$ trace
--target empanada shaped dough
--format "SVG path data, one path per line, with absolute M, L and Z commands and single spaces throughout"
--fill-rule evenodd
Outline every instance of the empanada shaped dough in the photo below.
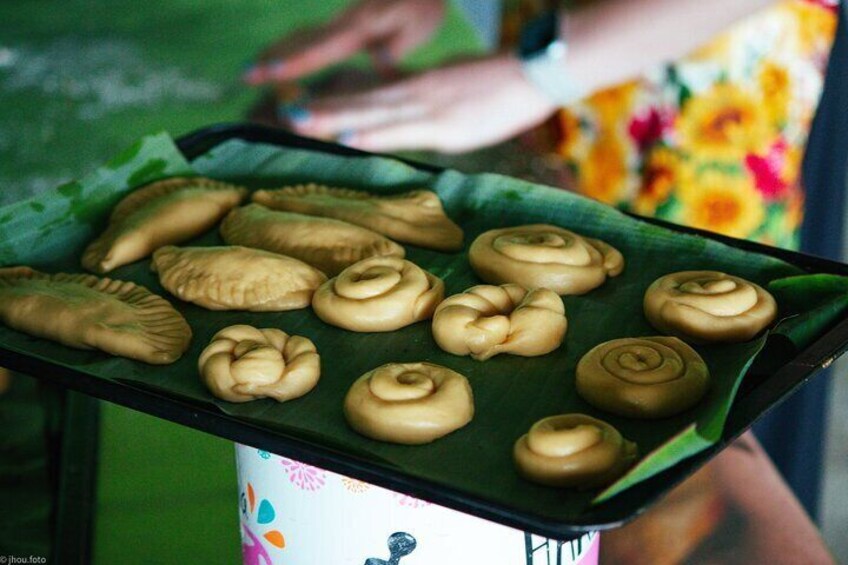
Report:
M 351 265 L 336 277 L 321 285 L 313 296 L 312 309 L 325 322 L 348 330 L 362 332 L 380 332 L 393 331 L 422 320 L 429 319 L 444 296 L 444 285 L 441 279 L 408 261 L 394 257 L 371 257 Z
M 700 355 L 684 342 L 675 337 L 657 336 L 658 337 L 623 338 L 609 341 L 598 345 L 583 356 L 577 365 L 575 382 L 577 391 L 582 398 L 595 407 L 620 416 L 646 419 L 665 418 L 682 412 L 698 404 L 708 390 L 710 382 L 708 367 Z
M 607 277 L 614 277 L 621 273 L 624 267 L 624 259 L 620 252 L 603 241 L 586 237 L 553 225 L 535 224 L 486 231 L 476 238 L 469 249 L 469 260 L 472 268 L 481 279 L 491 284 L 515 283 L 529 289 L 538 288 L 547 288 L 561 295 L 578 295 L 583 294 L 603 284 Z
M 777 316 L 777 305 L 772 295 L 760 286 L 738 277 L 715 271 L 684 271 L 663 276 L 650 285 L 644 296 L 644 313 L 651 325 L 662 332 L 674 335 L 693 343 L 718 342 L 736 342 L 749 340 L 770 324 Z
M 120 201 L 111 214 L 108 228 L 85 249 L 82 259 L 82 266 L 92 272 L 105 273 L 148 256 L 157 249 L 165 245 L 180 243 L 198 236 L 210 229 L 247 195 L 246 188 L 200 177 L 186 178 L 173 178 L 152 183 L 135 190 Z
M 164 299 L 133 283 L 81 274 L 44 274 L 25 267 L 0 269 L 0 321 L 11 328 L 37 337 L 49 339 L 78 349 L 98 349 L 114 355 L 122 356 L 152 364 L 167 364 L 176 361 L 188 347 L 192 333 L 187 321 Z
M 381 196 L 362 191 L 332 187 L 311 183 L 284 187 L 272 190 L 259 190 L 253 194 L 253 201 L 270 208 L 304 214 L 334 218 L 364 227 L 385 235 L 397 241 L 443 251 L 456 251 L 462 248 L 463 230 L 446 216 L 440 198 L 433 191 L 417 190 L 395 195 Z
M 257 248 L 293 257 L 313 266 L 330 276 L 334 276 L 350 265 L 362 259 L 374 256 L 385 256 L 404 257 L 405 253 L 403 247 L 370 230 L 337 220 L 287 212 L 273 211 L 256 203 L 232 211 L 225 219 L 220 228 L 223 239 L 229 244 Z
M 546 289 L 536 289 L 529 291 L 519 285 L 506 284 L 500 286 L 480 285 L 448 298 L 438 305 L 433 318 L 432 328 L 434 339 L 443 350 L 456 355 L 469 355 L 474 359 L 483 361 L 501 353 L 505 353 L 527 357 L 547 354 L 560 346 L 566 333 L 567 323 L 562 299 L 553 291 Z
M 232 402 L 245 402 L 266 397 L 282 402 L 303 396 L 315 387 L 320 377 L 320 359 L 312 340 L 299 336 L 291 336 L 280 330 L 272 328 L 260 329 L 246 325 L 235 325 L 226 328 L 215 334 L 199 358 L 198 367 L 202 380 L 216 397 Z
M 588 488 L 606 485 L 618 478 L 635 462 L 638 452 L 636 444 L 627 440 L 610 424 L 583 414 L 564 414 L 545 418 L 535 423 L 528 432 L 516 441 L 513 451 L 514 459 L 519 472 L 526 479 L 546 486 Z
M 237 246 L 177 248 L 171 245 L 156 250 L 150 267 L 158 273 L 162 286 L 176 297 L 211 310 L 281 311 L 303 308 L 310 304 L 315 289 L 327 280 L 325 275 L 316 269 L 296 259 L 265 251 Z
M 0 367 L 0 395 L 7 391 L 10 386 L 11 382 L 11 372 L 7 369 Z
M 429 443 L 468 424 L 474 416 L 474 405 L 471 387 L 466 377 L 448 368 L 430 363 L 389 363 L 366 373 L 352 385 L 344 401 L 344 413 L 348 423 L 358 433 L 377 440 L 410 445 Z

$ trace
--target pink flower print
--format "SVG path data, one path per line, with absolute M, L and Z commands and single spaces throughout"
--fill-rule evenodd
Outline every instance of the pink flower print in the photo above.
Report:
M 766 200 L 777 200 L 784 196 L 788 186 L 782 175 L 785 165 L 788 146 L 785 140 L 781 139 L 772 145 L 768 152 L 763 156 L 752 154 L 747 155 L 745 159 L 746 166 L 754 178 L 756 187 Z
M 289 459 L 281 458 L 281 462 L 284 467 L 290 482 L 302 490 L 316 491 L 323 487 L 325 483 L 325 472 L 317 468 Z
M 430 503 L 426 501 L 407 495 L 399 493 L 394 493 L 394 495 L 399 504 L 402 506 L 413 508 L 418 508 L 430 505 Z
M 662 139 L 671 129 L 674 119 L 673 113 L 669 110 L 664 108 L 650 107 L 638 113 L 633 117 L 628 126 L 628 132 L 630 136 L 642 152 Z
M 246 565 L 273 565 L 271 558 L 259 538 L 252 533 L 246 524 L 242 524 L 243 531 L 251 543 L 249 544 L 242 542 L 243 563 Z
M 807 3 L 812 4 L 831 11 L 836 12 L 839 4 L 839 0 L 806 0 Z

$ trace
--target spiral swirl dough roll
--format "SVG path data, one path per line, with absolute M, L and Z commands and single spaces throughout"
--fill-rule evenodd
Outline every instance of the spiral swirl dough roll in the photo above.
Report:
M 394 257 L 379 256 L 362 260 L 349 267 L 337 276 L 320 286 L 313 296 L 312 306 L 316 314 L 325 322 L 348 330 L 360 332 L 381 332 L 392 331 L 431 317 L 436 307 L 444 296 L 444 284 L 440 279 L 409 261 Z
M 684 271 L 663 276 L 650 285 L 644 297 L 644 311 L 648 322 L 658 330 L 695 343 L 712 342 L 736 342 L 749 340 L 770 324 L 777 315 L 777 304 L 773 297 L 760 286 L 740 278 L 716 271 Z
M 360 434 L 381 441 L 411 445 L 425 444 L 444 436 L 468 424 L 474 416 L 473 396 L 470 385 L 464 376 L 445 367 L 428 363 L 389 363 L 364 374 L 351 387 L 344 401 L 344 414 L 350 426 Z
M 486 360 L 500 353 L 505 353 L 527 357 L 547 354 L 560 346 L 566 333 L 567 323 L 562 299 L 553 291 L 546 289 L 528 290 L 516 284 L 506 284 L 501 286 L 481 285 L 470 288 L 464 292 L 450 297 L 439 304 L 434 315 L 432 327 L 435 340 L 443 350 L 456 355 L 468 355 L 477 360 Z
M 624 259 L 619 251 L 602 241 L 585 237 L 556 226 L 540 224 L 489 230 L 476 238 L 469 249 L 469 258 L 472 268 L 481 279 L 491 284 L 515 283 L 528 288 L 547 288 L 561 295 L 578 295 L 586 293 L 599 286 L 609 277 L 617 276 L 624 269 Z
M 576 388 L 581 397 L 595 407 L 620 416 L 644 419 L 664 418 L 684 411 L 696 405 L 706 393 L 709 386 L 709 372 L 706 363 L 689 345 L 674 337 L 644 337 L 617 339 L 600 344 L 584 355 L 576 367 Z
M 215 335 L 199 357 L 198 366 L 202 381 L 217 398 L 232 402 L 245 402 L 266 397 L 282 402 L 303 396 L 315 387 L 320 377 L 320 358 L 313 343 L 309 339 L 299 336 L 291 336 L 278 329 L 259 329 L 246 325 L 234 325 L 221 330 Z
M 618 478 L 633 464 L 637 457 L 637 445 L 624 438 L 616 429 L 607 423 L 583 414 L 563 414 L 542 419 L 534 424 L 527 433 L 519 438 L 514 445 L 513 454 L 518 471 L 525 479 L 544 485 L 558 487 L 577 487 L 588 488 L 606 485 Z

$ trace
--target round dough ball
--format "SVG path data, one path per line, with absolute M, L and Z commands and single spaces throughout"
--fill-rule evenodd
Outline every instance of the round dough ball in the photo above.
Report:
M 526 434 L 520 437 L 514 445 L 513 456 L 519 473 L 526 479 L 544 485 L 558 487 L 577 487 L 588 488 L 606 485 L 621 476 L 637 459 L 637 445 L 627 440 L 610 424 L 583 414 L 565 414 L 545 418 L 535 423 Z
M 709 387 L 709 373 L 706 363 L 690 346 L 675 337 L 643 337 L 611 340 L 596 346 L 582 357 L 576 368 L 576 389 L 582 398 L 595 407 L 620 416 L 645 419 L 664 418 L 684 411 L 699 403 Z
M 409 261 L 394 257 L 378 256 L 362 260 L 348 267 L 337 276 L 320 286 L 313 296 L 312 306 L 316 314 L 326 323 L 357 332 L 384 332 L 396 330 L 416 322 L 430 318 L 438 304 L 444 298 L 444 285 L 442 281 Z
M 344 401 L 344 412 L 349 425 L 360 434 L 382 441 L 412 445 L 428 443 L 462 427 L 471 421 L 474 414 L 473 396 L 470 385 L 464 376 L 445 367 L 428 363 L 389 363 L 362 375 L 351 387 Z
M 535 289 L 530 291 L 516 284 L 506 284 L 501 286 L 479 285 L 446 299 L 437 307 L 432 324 L 433 335 L 437 343 L 443 350 L 456 355 L 468 355 L 477 360 L 486 360 L 500 353 L 505 353 L 527 357 L 547 354 L 560 346 L 566 333 L 567 321 L 562 300 L 555 292 L 547 289 Z
M 320 377 L 320 358 L 313 343 L 307 338 L 289 335 L 278 329 L 259 329 L 246 325 L 234 325 L 226 328 L 215 334 L 209 344 L 200 355 L 198 365 L 202 380 L 216 397 L 232 402 L 245 402 L 266 397 L 282 402 L 305 395 L 315 387 Z
M 528 288 L 547 288 L 561 295 L 578 295 L 586 293 L 602 284 L 608 276 L 613 277 L 621 273 L 624 267 L 624 260 L 621 253 L 603 241 L 584 237 L 568 230 L 550 225 L 536 224 L 487 231 L 476 238 L 469 249 L 469 259 L 473 270 L 484 281 L 495 284 L 515 283 Z
M 695 343 L 714 342 L 737 342 L 750 340 L 773 321 L 777 314 L 777 304 L 773 297 L 760 286 L 740 278 L 716 271 L 684 271 L 663 276 L 650 285 L 644 296 L 644 312 L 649 323 L 658 330 Z

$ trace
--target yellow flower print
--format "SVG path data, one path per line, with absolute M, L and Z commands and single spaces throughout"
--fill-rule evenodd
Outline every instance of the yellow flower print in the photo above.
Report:
M 767 147 L 772 135 L 765 114 L 757 98 L 735 85 L 720 82 L 704 92 L 693 97 L 684 106 L 676 121 L 676 126 L 682 147 L 698 158 L 737 159 L 748 153 L 758 153 Z
M 686 176 L 687 168 L 677 153 L 666 147 L 658 147 L 650 152 L 645 162 L 642 180 L 639 190 L 633 204 L 633 210 L 639 214 L 649 216 L 654 215 L 658 206 L 667 200 L 678 183 L 682 182 L 682 177 Z
M 786 4 L 787 9 L 791 10 L 797 23 L 797 34 L 799 46 L 804 54 L 810 54 L 817 53 L 826 54 L 829 50 L 834 38 L 837 22 L 837 11 L 820 3 L 807 0 L 796 0 Z
M 754 186 L 751 178 L 744 174 L 733 175 L 713 170 L 707 170 L 697 175 L 690 181 L 680 187 L 681 202 L 683 206 L 683 224 L 739 238 L 749 237 L 764 221 L 764 203 L 762 197 Z
M 800 229 L 803 220 L 804 202 L 804 195 L 802 190 L 796 186 L 790 192 L 786 204 L 786 211 L 784 217 L 784 230 L 788 233 L 792 233 Z
M 762 64 L 757 75 L 757 81 L 762 97 L 764 110 L 770 122 L 777 128 L 782 128 L 787 118 L 791 95 L 791 81 L 789 72 L 786 68 L 772 61 L 767 60 Z
M 636 80 L 599 91 L 590 96 L 585 102 L 597 118 L 600 129 L 612 127 L 633 114 L 633 107 L 640 84 Z
M 575 147 L 583 136 L 580 126 L 580 121 L 578 116 L 573 110 L 565 109 L 561 109 L 557 115 L 560 133 L 556 151 L 560 155 L 567 157 L 573 156 Z
M 579 189 L 582 194 L 608 204 L 614 204 L 624 199 L 629 187 L 629 168 L 626 149 L 619 136 L 611 132 L 603 132 L 590 147 L 579 171 Z

